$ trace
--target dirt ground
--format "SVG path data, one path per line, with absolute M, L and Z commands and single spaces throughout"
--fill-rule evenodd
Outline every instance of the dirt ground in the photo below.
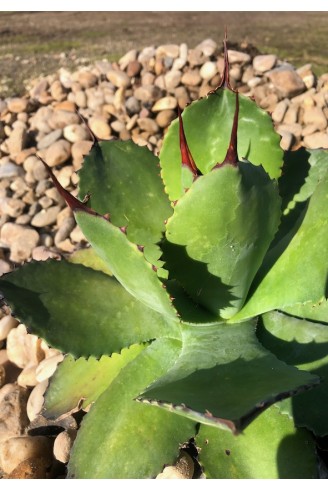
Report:
M 187 42 L 191 48 L 209 36 L 219 43 L 223 39 L 225 25 L 227 26 L 230 44 L 254 45 L 262 52 L 274 53 L 298 66 L 311 61 L 317 75 L 328 71 L 328 53 L 326 49 L 328 34 L 328 12 L 148 12 L 0 12 L 0 96 L 14 95 L 24 91 L 24 80 L 43 74 L 49 74 L 60 66 L 74 67 L 93 60 L 106 58 L 112 60 L 116 60 L 130 49 L 166 43 L 176 43 Z

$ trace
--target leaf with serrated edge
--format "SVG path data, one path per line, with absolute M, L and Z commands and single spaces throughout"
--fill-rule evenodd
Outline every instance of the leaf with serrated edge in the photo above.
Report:
M 303 429 L 295 429 L 293 422 L 288 416 L 280 414 L 277 407 L 273 406 L 267 410 L 247 428 L 242 435 L 235 437 L 229 432 L 218 431 L 211 427 L 202 425 L 196 438 L 196 445 L 201 448 L 199 456 L 199 461 L 204 471 L 206 478 L 213 479 L 307 479 L 317 478 L 315 445 L 310 433 Z
M 132 296 L 114 279 L 102 273 L 83 266 L 62 261 L 58 262 L 49 261 L 29 263 L 19 269 L 0 278 L 0 288 L 16 316 L 26 324 L 30 332 L 43 338 L 51 345 L 65 352 L 71 353 L 76 357 L 93 355 L 98 356 L 120 351 L 127 346 L 163 336 L 179 337 L 179 327 L 177 323 L 146 307 Z
M 328 174 L 325 179 L 319 183 L 310 200 L 307 212 L 302 223 L 286 249 L 267 274 L 241 310 L 230 321 L 237 322 L 271 310 L 291 306 L 297 303 L 316 302 L 326 297 L 328 262 L 328 216 L 327 212 L 328 204 L 328 195 L 327 191 L 328 179 Z
M 139 355 L 146 345 L 135 344 L 126 349 L 123 349 L 120 354 L 114 353 L 111 357 L 107 356 L 102 356 L 99 360 L 93 357 L 87 359 L 83 358 L 75 359 L 71 355 L 67 355 L 57 368 L 55 373 L 51 379 L 45 397 L 43 414 L 46 418 L 55 419 L 69 412 L 75 411 L 78 409 L 87 407 L 90 403 L 94 403 L 101 394 L 107 388 L 120 372 L 122 368 Z
M 175 207 L 173 216 L 168 220 L 166 235 L 168 243 L 163 244 L 163 259 L 171 277 L 177 279 L 193 300 L 209 310 L 219 318 L 230 318 L 242 307 L 251 283 L 276 232 L 280 221 L 280 199 L 277 186 L 267 175 L 262 168 L 255 167 L 249 163 L 243 162 L 236 167 L 227 165 L 197 179 L 190 190 L 179 200 Z
M 235 94 L 228 89 L 221 89 L 201 100 L 193 102 L 183 112 L 183 124 L 189 148 L 197 166 L 203 174 L 209 172 L 216 164 L 224 160 L 230 140 L 232 123 L 235 109 Z M 281 172 L 283 153 L 279 143 L 281 138 L 274 130 L 272 121 L 269 115 L 258 107 L 253 101 L 239 93 L 238 153 L 239 157 L 249 160 L 255 165 L 262 165 L 272 178 L 278 178 Z M 179 141 L 179 127 L 177 119 L 170 126 L 165 136 L 160 154 L 160 161 L 162 169 L 162 176 L 169 196 L 172 201 L 179 199 L 183 193 L 181 182 L 181 175 L 182 171 Z
M 223 324 L 195 326 L 183 326 L 183 349 L 173 368 L 162 378 L 157 381 L 137 398 L 141 401 L 157 404 L 163 408 L 203 423 L 229 429 L 236 433 L 242 430 L 258 415 L 266 408 L 275 402 L 315 386 L 320 381 L 317 376 L 296 369 L 280 361 L 258 342 L 255 333 L 254 321 L 227 326 Z
M 174 363 L 179 354 L 181 347 L 181 342 L 167 339 L 161 339 L 154 342 L 122 370 L 109 387 L 97 400 L 88 414 L 84 418 L 72 451 L 69 466 L 69 478 L 109 478 L 113 479 L 152 478 L 162 471 L 164 464 L 172 464 L 178 455 L 179 444 L 186 442 L 195 435 L 195 424 L 191 421 L 160 410 L 156 408 L 136 403 L 134 399 L 145 386 L 164 374 Z
M 101 141 L 94 145 L 89 155 L 85 157 L 82 169 L 79 172 L 79 196 L 82 200 L 86 194 L 90 194 L 89 206 L 101 215 L 109 213 L 111 221 L 115 226 L 122 227 L 127 226 L 127 235 L 129 240 L 140 245 L 155 244 L 160 240 L 165 228 L 164 222 L 173 212 L 168 198 L 164 191 L 164 187 L 160 176 L 159 159 L 146 147 L 141 147 L 131 141 L 112 141 Z
M 177 313 L 167 293 L 152 266 L 145 258 L 143 252 L 139 250 L 137 246 L 128 240 L 124 232 L 123 232 L 101 216 L 94 216 L 82 211 L 75 211 L 76 220 L 87 239 L 96 252 L 105 262 L 118 280 L 128 292 L 144 304 L 170 318 L 177 319 Z
M 277 311 L 263 314 L 263 326 L 258 333 L 259 339 L 264 346 L 269 349 L 280 359 L 303 370 L 304 369 L 320 377 L 323 382 L 315 389 L 297 396 L 292 399 L 282 402 L 281 409 L 291 414 L 297 426 L 305 427 L 311 430 L 318 436 L 328 435 L 327 407 L 328 403 L 328 325 L 305 320 L 291 316 L 294 309 L 290 308 L 288 315 Z M 295 314 L 299 313 L 299 309 L 295 308 Z

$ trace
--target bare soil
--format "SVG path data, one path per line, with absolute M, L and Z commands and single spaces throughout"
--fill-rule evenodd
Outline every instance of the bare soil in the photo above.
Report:
M 187 42 L 189 47 L 193 47 L 206 38 L 210 37 L 220 43 L 227 25 L 230 44 L 244 46 L 254 45 L 263 53 L 275 53 L 297 66 L 310 62 L 318 75 L 328 71 L 328 52 L 325 48 L 328 36 L 328 12 L 158 12 L 0 12 L 0 96 L 19 94 L 24 92 L 24 81 L 42 74 L 49 74 L 60 66 L 74 67 L 98 59 L 118 60 L 129 49 L 161 44 Z

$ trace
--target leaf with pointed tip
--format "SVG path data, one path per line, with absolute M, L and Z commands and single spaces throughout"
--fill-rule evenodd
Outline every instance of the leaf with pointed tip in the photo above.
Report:
M 263 327 L 259 330 L 258 335 L 262 344 L 273 352 L 280 359 L 301 369 L 306 370 L 321 377 L 322 383 L 315 389 L 297 396 L 290 400 L 282 402 L 282 410 L 291 414 L 294 418 L 296 425 L 310 429 L 318 436 L 328 435 L 328 422 L 327 417 L 328 395 L 328 318 L 326 312 L 326 324 L 317 323 L 290 316 L 294 310 L 290 307 L 288 315 L 275 311 L 263 315 Z M 299 312 L 297 307 L 295 313 Z
M 152 266 L 145 258 L 143 252 L 139 250 L 137 246 L 128 240 L 124 232 L 102 217 L 91 215 L 82 211 L 75 211 L 76 220 L 85 236 L 101 259 L 106 263 L 117 279 L 128 292 L 144 304 L 170 318 L 177 319 L 177 314 L 167 293 Z
M 166 234 L 167 242 L 162 245 L 165 268 L 170 272 L 170 277 L 178 280 L 192 299 L 219 317 L 230 318 L 242 307 L 252 281 L 277 230 L 280 218 L 280 199 L 276 183 L 270 180 L 262 168 L 244 162 L 235 167 L 228 164 L 215 169 L 210 173 L 197 179 L 190 190 L 179 200 L 175 207 L 173 216 L 168 220 Z
M 328 173 L 326 178 L 319 183 L 310 199 L 306 214 L 300 226 L 287 247 L 249 298 L 242 310 L 230 321 L 240 321 L 274 309 L 279 309 L 291 306 L 297 303 L 316 302 L 326 297 L 327 292 L 328 252 L 328 216 L 327 212 L 328 204 L 328 195 L 327 191 L 328 181 Z
M 71 264 L 64 261 L 57 261 L 28 263 L 19 269 L 0 278 L 0 289 L 17 317 L 26 324 L 31 332 L 43 338 L 51 345 L 65 352 L 71 353 L 77 357 L 84 356 L 110 354 L 130 345 L 163 336 L 179 337 L 179 327 L 175 322 L 171 322 L 153 310 L 146 307 L 127 292 L 114 278 L 81 265 Z
M 242 430 L 266 408 L 277 401 L 315 386 L 320 381 L 317 376 L 296 369 L 280 361 L 260 344 L 256 338 L 254 321 L 233 325 L 219 324 L 195 326 L 182 325 L 183 331 L 183 349 L 173 368 L 164 376 L 147 388 L 138 399 L 147 403 L 157 404 L 163 408 L 202 423 L 229 429 L 235 433 Z
M 203 174 L 207 173 L 219 162 L 223 161 L 229 145 L 232 125 L 235 109 L 235 94 L 227 89 L 220 89 L 203 99 L 192 103 L 183 111 L 183 122 L 188 145 L 198 168 Z M 255 165 L 262 165 L 272 178 L 278 178 L 281 172 L 283 152 L 280 146 L 280 137 L 274 130 L 272 121 L 269 115 L 258 107 L 253 101 L 243 95 L 239 95 L 240 108 L 239 113 L 238 138 L 238 155 L 250 161 Z M 179 129 L 178 120 L 174 120 L 165 136 L 160 156 L 161 170 L 167 193 L 172 201 L 179 199 L 183 194 L 183 188 L 181 184 L 181 175 L 182 169 L 179 142 Z
M 206 478 L 214 479 L 309 479 L 317 477 L 315 445 L 310 433 L 304 429 L 295 429 L 292 421 L 288 416 L 280 414 L 276 406 L 270 408 L 248 427 L 242 435 L 236 437 L 228 432 L 217 431 L 212 427 L 201 425 L 196 441 L 197 446 L 201 448 L 199 456 L 199 461 L 204 470 Z
M 164 464 L 172 464 L 178 455 L 178 446 L 188 440 L 195 435 L 195 424 L 191 421 L 163 411 L 156 408 L 137 403 L 134 399 L 146 386 L 171 368 L 179 354 L 181 347 L 181 342 L 167 339 L 161 339 L 154 342 L 140 353 L 134 360 L 127 365 L 113 381 L 109 387 L 98 399 L 84 419 L 73 447 L 69 464 L 69 478 L 109 478 L 113 479 L 136 478 L 152 478 L 162 471 Z
M 153 250 L 153 245 L 159 242 L 165 229 L 164 221 L 172 214 L 172 209 L 168 198 L 164 191 L 164 187 L 160 175 L 159 160 L 148 148 L 139 146 L 131 141 L 112 141 L 100 142 L 94 145 L 90 153 L 85 158 L 82 168 L 79 172 L 79 196 L 82 200 L 86 194 L 90 194 L 89 203 L 92 209 L 103 215 L 109 213 L 111 222 L 118 227 L 127 227 L 127 237 L 132 242 Z
M 134 344 L 128 348 L 124 349 L 118 354 L 114 353 L 111 357 L 107 356 L 102 356 L 98 361 L 95 357 L 74 359 L 72 355 L 67 355 L 57 368 L 55 373 L 51 379 L 50 384 L 46 392 L 43 413 L 46 418 L 55 419 L 64 414 L 86 407 L 92 403 L 94 403 L 101 394 L 111 383 L 116 377 L 120 373 L 121 369 L 139 355 L 146 345 Z

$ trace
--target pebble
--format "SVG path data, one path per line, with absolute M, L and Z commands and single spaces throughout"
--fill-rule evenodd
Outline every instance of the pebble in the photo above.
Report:
M 65 127 L 63 132 L 65 139 L 72 143 L 74 143 L 78 141 L 88 140 L 90 136 L 89 133 L 85 127 L 80 125 L 81 124 L 73 124 Z
M 57 354 L 57 355 L 49 357 L 40 362 L 36 369 L 36 378 L 37 382 L 41 382 L 46 380 L 50 378 L 54 373 L 56 369 L 58 364 L 64 359 L 64 355 L 62 354 Z
M 27 137 L 26 127 L 16 127 L 10 134 L 9 138 L 6 141 L 7 146 L 10 154 L 14 155 L 18 153 L 24 149 L 26 143 Z
M 46 163 L 51 167 L 57 166 L 62 164 L 66 162 L 70 158 L 71 154 L 71 146 L 69 142 L 63 139 L 61 139 L 51 144 L 46 150 L 45 157 Z
M 10 162 L 0 165 L 0 180 L 5 179 L 10 179 L 21 176 L 22 175 L 22 171 L 21 167 L 20 167 L 14 163 Z
M 37 417 L 41 410 L 43 406 L 44 400 L 44 394 L 48 386 L 48 380 L 44 380 L 36 385 L 33 389 L 28 399 L 26 409 L 28 418 L 31 422 Z
M 259 55 L 254 57 L 253 62 L 253 68 L 258 72 L 263 73 L 270 70 L 274 68 L 277 62 L 277 57 L 276 55 L 272 55 L 268 54 L 270 55 Z
M 171 96 L 167 96 L 160 99 L 153 105 L 152 110 L 153 112 L 157 112 L 165 110 L 174 109 L 177 107 L 177 102 L 176 98 Z
M 48 459 L 48 463 L 50 466 L 52 459 L 52 443 L 51 439 L 44 436 L 21 436 L 17 437 L 13 437 L 0 443 L 0 466 L 5 473 L 10 474 L 21 463 L 32 458 L 41 457 Z
M 70 452 L 77 434 L 76 430 L 72 429 L 68 429 L 60 433 L 56 438 L 54 442 L 53 452 L 56 459 L 61 462 L 66 464 L 69 460 L 70 456 Z
M 56 205 L 50 207 L 46 209 L 43 209 L 37 213 L 36 213 L 31 222 L 31 225 L 37 228 L 39 228 L 54 224 L 56 222 L 58 213 L 60 212 L 60 206 Z
M 19 113 L 24 112 L 27 110 L 28 104 L 28 100 L 25 98 L 12 98 L 7 100 L 7 106 L 9 111 L 15 113 Z
M 124 71 L 118 70 L 109 70 L 106 75 L 108 80 L 116 87 L 127 87 L 129 86 L 131 82 L 130 78 Z
M 295 96 L 305 91 L 306 88 L 302 79 L 297 73 L 296 71 L 282 67 L 279 67 L 267 73 L 268 77 L 273 84 L 275 88 L 279 93 L 281 97 L 286 97 L 290 98 Z
M 52 131 L 38 141 L 37 148 L 40 150 L 47 148 L 60 139 L 62 135 L 62 131 L 61 129 L 57 129 L 57 130 Z
M 327 149 L 328 147 L 328 134 L 325 132 L 315 132 L 315 133 L 308 135 L 304 137 L 304 145 L 309 148 L 311 149 L 322 148 Z
M 37 336 L 27 333 L 25 325 L 21 324 L 9 331 L 7 338 L 7 354 L 10 361 L 22 369 L 31 364 L 37 364 L 44 358 L 45 354 L 41 347 L 41 340 Z
M 12 329 L 18 326 L 19 322 L 12 316 L 10 315 L 6 315 L 0 319 L 0 341 L 5 340 Z
M 28 419 L 26 411 L 26 405 L 28 397 L 28 390 L 14 383 L 6 383 L 0 390 L 0 444 L 11 437 L 23 434 L 28 424 Z
M 89 126 L 90 128 L 97 138 L 102 139 L 109 139 L 109 138 L 111 134 L 111 129 L 109 124 L 107 118 L 100 116 L 92 116 L 88 121 Z
M 78 73 L 78 80 L 82 87 L 84 88 L 88 88 L 92 87 L 96 85 L 98 81 L 98 77 L 94 74 L 88 71 L 83 71 Z
M 39 235 L 34 229 L 22 226 L 14 223 L 8 222 L 3 225 L 1 229 L 0 238 L 1 242 L 10 249 L 10 260 L 14 262 L 22 262 L 26 260 L 30 257 L 32 249 L 36 247 L 38 243 L 39 239 Z

